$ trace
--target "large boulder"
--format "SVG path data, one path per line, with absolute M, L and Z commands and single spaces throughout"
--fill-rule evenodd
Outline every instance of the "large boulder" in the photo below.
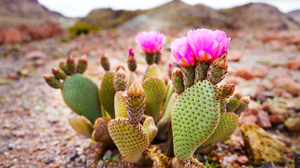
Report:
M 242 125 L 241 128 L 242 133 L 244 142 L 248 156 L 251 156 L 253 160 L 253 164 L 255 165 L 259 165 L 262 161 L 268 162 L 281 163 L 282 162 L 283 154 L 286 151 L 286 147 L 284 143 L 274 138 L 270 135 L 263 129 L 256 125 Z

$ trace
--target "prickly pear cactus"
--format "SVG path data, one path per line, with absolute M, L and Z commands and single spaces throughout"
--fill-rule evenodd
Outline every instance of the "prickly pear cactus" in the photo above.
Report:
M 75 61 L 70 55 L 66 62 L 61 61 L 59 65 L 60 69 L 52 69 L 53 76 L 44 76 L 45 80 L 51 87 L 56 88 L 61 88 L 63 98 L 66 104 L 75 112 L 80 115 L 85 116 L 93 125 L 97 118 L 102 117 L 101 106 L 100 104 L 97 85 L 91 80 L 85 76 L 81 75 L 86 69 L 88 64 L 86 56 L 81 57 L 78 61 Z
M 152 76 L 144 80 L 142 85 L 147 97 L 147 101 L 146 105 L 145 114 L 153 117 L 155 121 L 157 121 L 159 117 L 160 112 L 162 105 L 166 92 L 166 88 L 165 84 L 161 78 L 156 76 Z
M 155 126 L 153 118 L 149 116 L 145 119 L 143 126 L 140 123 L 142 119 L 146 104 L 146 96 L 142 86 L 135 81 L 129 88 L 127 92 L 126 100 L 127 114 L 128 118 L 123 117 L 119 117 L 110 121 L 108 125 L 108 130 L 111 137 L 113 141 L 126 161 L 133 163 L 138 162 L 141 158 L 143 153 L 148 147 L 151 141 L 153 140 L 157 133 L 157 127 Z
M 216 84 L 222 80 L 227 71 L 228 64 L 227 63 L 227 55 L 224 56 L 213 61 L 209 67 L 207 74 L 211 74 L 203 78 L 203 80 L 199 80 L 200 77 L 197 77 L 194 84 L 193 67 L 183 67 L 183 76 L 177 75 L 173 76 L 173 81 L 175 88 L 182 88 L 182 82 L 177 82 L 183 80 L 183 84 L 185 88 L 183 92 L 178 94 L 180 94 L 174 104 L 172 116 L 172 125 L 174 144 L 174 152 L 176 157 L 181 160 L 186 160 L 192 157 L 194 151 L 212 135 L 216 129 L 219 123 L 221 114 L 220 107 L 220 98 L 227 97 L 226 93 L 232 94 L 232 87 L 218 87 Z M 175 69 L 174 75 L 178 73 L 179 69 Z M 214 73 L 222 74 L 220 75 L 215 75 Z M 199 75 L 203 75 L 203 73 L 198 73 Z M 201 62 L 197 62 L 197 64 L 201 64 Z M 222 93 L 222 97 L 220 97 L 220 93 Z M 189 87 L 185 86 L 189 84 Z
M 116 91 L 114 87 L 114 82 L 115 72 L 111 71 L 110 68 L 110 64 L 108 60 L 108 57 L 103 56 L 102 58 L 101 56 L 101 64 L 104 69 L 106 72 L 102 80 L 101 86 L 100 87 L 99 96 L 101 103 L 101 104 L 103 107 L 109 114 L 111 118 L 115 118 L 114 105 L 114 98 Z
M 82 116 L 75 116 L 77 117 L 72 117 L 68 119 L 69 123 L 74 130 L 80 134 L 86 137 L 87 138 L 91 138 L 92 136 L 92 132 L 93 134 L 94 128 L 92 124 L 91 124 L 89 120 Z

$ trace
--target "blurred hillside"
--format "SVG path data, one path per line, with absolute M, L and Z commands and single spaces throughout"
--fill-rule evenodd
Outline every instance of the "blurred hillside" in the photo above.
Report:
M 300 8 L 299 10 L 295 10 L 288 13 L 286 14 L 292 17 L 299 22 L 300 22 Z
M 26 20 L 26 23 L 32 25 L 36 26 L 40 24 L 46 20 L 48 18 L 50 18 L 54 20 L 60 20 L 58 19 L 63 18 L 65 17 L 61 14 L 57 12 L 51 11 L 43 5 L 39 4 L 38 0 L 0 0 L 0 23 L 1 27 L 5 27 L 4 28 L 13 26 L 22 23 Z
M 252 3 L 232 8 L 220 10 L 215 10 L 202 4 L 194 5 L 190 5 L 178 0 L 173 1 L 152 9 L 141 11 L 111 10 L 113 9 L 98 9 L 94 10 L 81 20 L 80 22 L 90 24 L 91 26 L 103 28 L 115 28 L 119 27 L 123 30 L 150 29 L 171 29 L 194 28 L 203 27 L 223 29 L 263 30 L 269 29 L 288 30 L 296 30 L 300 28 L 300 22 L 295 18 L 290 15 L 285 14 L 279 11 L 277 8 L 267 4 L 261 3 Z

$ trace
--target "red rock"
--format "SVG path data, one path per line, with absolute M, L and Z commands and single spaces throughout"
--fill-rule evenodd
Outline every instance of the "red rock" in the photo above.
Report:
M 284 75 L 278 75 L 276 76 L 272 79 L 271 80 L 272 84 L 277 88 L 281 88 L 292 94 L 299 94 L 300 92 L 300 84 L 296 82 L 296 81 L 286 74 L 282 74 Z
M 258 69 L 253 73 L 254 78 L 255 77 L 264 78 L 268 73 L 268 68 L 266 67 L 262 67 Z
M 296 59 L 289 60 L 285 63 L 285 67 L 286 67 L 293 70 L 299 70 L 300 68 L 300 58 Z
M 252 100 L 250 100 L 248 107 L 243 113 L 244 113 L 244 116 L 255 115 L 256 115 L 260 112 L 258 111 L 262 111 L 262 105 L 261 105 L 256 102 Z
M 229 51 L 228 56 L 228 61 L 238 61 L 243 57 L 243 53 L 239 51 L 235 50 L 231 50 L 233 51 Z
M 280 124 L 284 122 L 284 117 L 281 115 L 275 114 L 273 114 L 269 116 L 269 118 L 270 122 L 276 124 Z
M 241 164 L 245 164 L 249 162 L 249 160 L 247 156 L 246 155 L 242 155 L 238 157 L 237 161 Z
M 250 80 L 254 78 L 253 72 L 247 67 L 242 67 L 237 70 L 235 75 L 243 78 L 247 80 Z
M 40 35 L 43 39 L 45 38 L 57 36 L 63 35 L 63 29 L 61 28 L 60 27 L 58 23 L 54 21 L 47 19 L 44 23 L 39 26 L 38 31 Z
M 250 125 L 255 125 L 257 121 L 257 117 L 254 115 L 248 115 L 250 116 L 246 116 L 238 122 L 240 123 L 238 124 L 243 125 L 241 124 Z
M 29 37 L 29 40 L 40 40 L 41 38 L 41 37 L 38 32 L 36 28 L 30 25 L 24 23 L 19 25 L 18 24 L 17 28 L 21 33 L 24 41 L 24 36 L 25 38 Z
M 17 43 L 22 41 L 21 33 L 17 30 L 12 28 L 8 28 L 10 29 L 7 29 L 3 31 L 4 33 L 4 39 L 3 43 Z
M 271 123 L 269 119 L 269 115 L 265 112 L 264 111 L 260 111 L 257 116 L 257 125 L 261 127 L 262 128 L 268 128 L 272 127 Z
M 25 58 L 29 60 L 44 59 L 46 58 L 46 54 L 44 52 L 40 51 L 31 51 L 27 53 L 26 52 Z
M 58 168 L 63 164 L 61 163 L 58 163 L 50 165 L 50 168 Z

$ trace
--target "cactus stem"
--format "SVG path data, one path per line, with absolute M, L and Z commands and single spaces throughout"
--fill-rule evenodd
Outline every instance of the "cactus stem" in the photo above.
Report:
M 76 62 L 70 54 L 67 59 L 66 66 L 66 67 L 71 75 L 75 74 L 76 72 Z
M 66 75 L 61 69 L 57 68 L 58 69 L 52 68 L 52 74 L 53 74 L 55 78 L 65 80 L 66 79 Z

